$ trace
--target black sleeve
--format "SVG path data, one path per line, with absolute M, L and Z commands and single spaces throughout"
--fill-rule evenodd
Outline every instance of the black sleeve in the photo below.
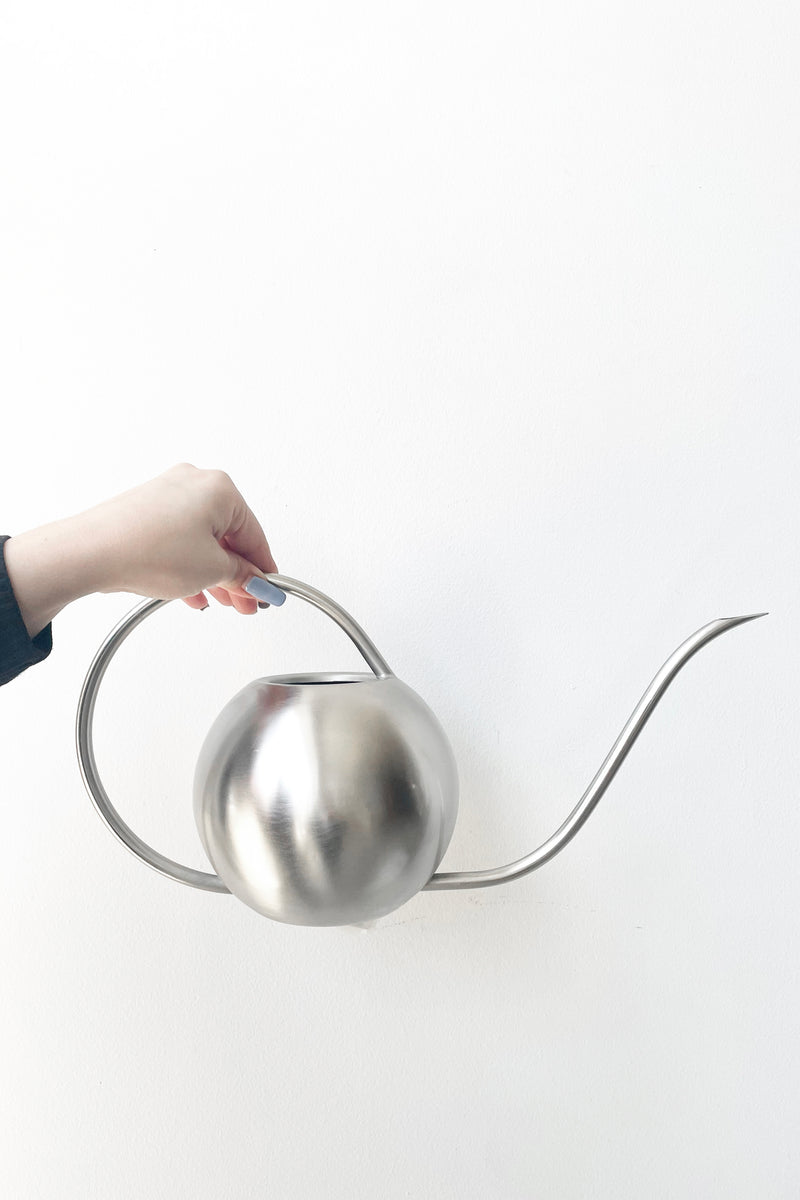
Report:
M 4 548 L 11 535 L 0 535 L 0 684 L 5 684 L 31 665 L 41 662 L 50 654 L 52 647 L 52 622 L 31 639 L 28 634 L 14 594 L 5 564 Z

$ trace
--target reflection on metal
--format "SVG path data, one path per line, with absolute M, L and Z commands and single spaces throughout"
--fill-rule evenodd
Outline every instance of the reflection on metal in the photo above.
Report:
M 419 891 L 488 887 L 521 877 L 552 859 L 575 836 L 597 804 L 671 681 L 695 653 L 725 631 L 764 614 L 718 619 L 698 630 L 669 657 L 648 687 L 581 800 L 558 830 L 535 851 L 508 865 L 479 871 L 435 873 L 452 836 L 458 808 L 458 778 L 452 751 L 438 720 L 421 698 L 395 676 L 364 630 L 335 602 L 306 583 L 273 574 L 267 579 L 282 591 L 302 598 L 330 616 L 357 646 L 371 673 L 305 674 L 256 679 L 226 705 L 208 733 L 195 771 L 194 806 L 199 834 L 216 874 L 187 867 L 164 856 L 141 840 L 119 816 L 102 785 L 94 755 L 92 724 L 98 689 L 114 653 L 133 630 L 168 601 L 146 599 L 125 616 L 104 640 L 88 671 L 79 699 L 76 727 L 77 754 L 84 783 L 102 819 L 129 850 L 159 873 L 195 888 L 233 894 L 257 911 L 279 921 L 310 925 L 336 925 L 371 921 L 396 909 Z

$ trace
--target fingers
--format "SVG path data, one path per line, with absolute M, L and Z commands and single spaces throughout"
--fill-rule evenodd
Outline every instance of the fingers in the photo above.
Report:
M 219 558 L 219 571 L 217 575 L 218 583 L 207 588 L 208 593 L 223 606 L 232 607 L 241 615 L 254 615 L 258 609 L 257 600 L 244 590 L 244 584 L 250 577 L 264 573 L 261 569 L 229 548 L 224 537 L 217 542 Z
M 232 607 L 239 613 L 243 615 L 254 615 L 257 611 L 257 601 L 245 593 L 240 594 L 235 590 L 219 585 L 208 588 L 208 592 L 221 604 L 227 607 Z
M 208 587 L 208 593 L 221 604 L 227 607 L 231 607 L 233 602 L 226 588 L 220 585 Z
M 263 530 L 253 513 L 242 499 L 244 518 L 235 530 L 226 530 L 220 540 L 233 552 L 254 565 L 263 573 L 277 573 L 278 569 L 273 557 Z
M 232 607 L 242 615 L 254 615 L 258 610 L 258 605 L 255 599 L 248 596 L 244 597 L 228 591 L 221 587 L 208 588 L 210 594 L 220 603 L 225 606 Z M 182 598 L 183 602 L 190 608 L 197 611 L 202 611 L 209 607 L 209 602 L 204 594 L 200 593 L 194 596 Z
M 277 573 L 277 567 L 262 527 L 229 476 L 221 472 L 205 472 L 214 489 L 204 488 L 203 495 L 212 497 L 213 541 L 209 562 L 218 557 L 218 568 L 211 565 L 206 578 L 216 578 L 216 583 L 206 589 L 209 595 L 225 607 L 232 607 L 241 615 L 254 615 L 258 610 L 257 600 L 244 591 L 244 583 L 253 575 Z M 208 606 L 205 596 L 200 592 L 184 599 L 189 607 L 199 609 Z M 191 473 L 196 468 L 188 468 Z
M 196 593 L 198 594 L 183 598 L 183 602 L 192 609 L 197 610 L 202 610 L 208 607 L 208 601 L 203 592 Z
M 257 602 L 254 597 L 240 595 L 235 591 L 231 590 L 229 593 L 232 605 L 237 612 L 243 615 L 254 615 L 257 611 Z

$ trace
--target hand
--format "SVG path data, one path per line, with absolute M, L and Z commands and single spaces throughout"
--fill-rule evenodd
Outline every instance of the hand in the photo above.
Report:
M 109 558 L 109 579 L 101 591 L 123 591 L 166 599 L 183 598 L 191 608 L 205 608 L 208 602 L 201 589 L 206 588 L 217 601 L 247 615 L 256 612 L 258 602 L 244 591 L 243 585 L 252 575 L 278 572 L 264 532 L 229 476 L 221 471 L 200 470 L 183 462 L 161 475 L 89 511 L 100 544 L 115 547 Z
M 218 470 L 202 470 L 183 462 L 153 479 L 79 514 L 10 538 L 5 545 L 6 567 L 29 634 L 33 638 L 68 602 L 91 592 L 126 592 L 165 599 L 181 598 L 193 609 L 208 607 L 203 588 L 219 602 L 249 616 L 257 611 L 257 602 L 242 589 L 248 577 L 278 572 L 262 528 L 228 475 Z

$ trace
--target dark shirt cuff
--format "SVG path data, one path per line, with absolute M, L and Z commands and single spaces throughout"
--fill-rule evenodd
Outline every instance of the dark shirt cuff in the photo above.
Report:
M 0 535 L 0 685 L 7 683 L 30 666 L 42 661 L 50 654 L 52 647 L 52 622 L 32 638 L 28 634 L 6 569 L 4 548 L 11 535 Z

